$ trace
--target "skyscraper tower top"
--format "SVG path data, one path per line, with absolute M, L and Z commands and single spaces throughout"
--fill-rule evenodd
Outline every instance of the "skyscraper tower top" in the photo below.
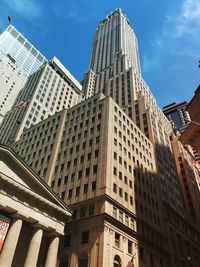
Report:
M 138 44 L 137 39 L 133 30 L 126 16 L 121 9 L 117 9 L 100 22 L 94 34 L 93 44 L 91 57 L 90 64 L 89 68 L 93 70 L 97 74 L 103 71 L 113 65 L 115 60 L 117 60 L 121 56 L 125 56 L 126 69 L 134 67 L 139 74 L 141 72 L 140 65 L 138 49 Z

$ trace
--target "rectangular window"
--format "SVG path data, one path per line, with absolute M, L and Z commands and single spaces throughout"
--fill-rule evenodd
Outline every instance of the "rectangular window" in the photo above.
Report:
M 92 184 L 92 191 L 95 191 L 96 189 L 96 181 L 93 181 Z
M 80 186 L 76 187 L 76 196 L 79 196 L 80 192 Z
M 114 182 L 113 185 L 113 192 L 117 193 L 117 186 Z
M 113 207 L 113 216 L 116 220 L 117 218 L 117 208 L 115 207 Z
M 129 226 L 129 218 L 126 214 L 125 216 L 125 224 L 128 228 Z
M 90 167 L 86 168 L 86 175 L 87 177 L 90 173 L 90 168 L 88 168 Z
M 92 215 L 94 215 L 94 211 L 95 207 L 94 205 L 95 204 L 89 206 L 89 213 L 90 217 Z
M 80 218 L 82 218 L 86 216 L 86 207 L 81 207 L 80 212 Z
M 115 233 L 115 246 L 119 248 L 120 246 L 120 235 L 117 233 Z
M 128 253 L 132 254 L 133 253 L 132 248 L 133 244 L 129 239 L 128 242 Z
M 123 212 L 121 211 L 119 211 L 119 221 L 123 223 Z
M 122 188 L 119 188 L 119 196 L 122 197 Z
M 84 184 L 84 188 L 83 192 L 85 195 L 88 191 L 88 184 Z
M 81 243 L 84 244 L 88 243 L 89 241 L 89 231 L 86 231 L 82 232 L 82 238 Z
M 94 165 L 93 168 L 93 174 L 96 174 L 97 172 L 97 165 Z
M 72 196 L 72 189 L 70 189 L 68 193 L 68 198 L 69 200 Z

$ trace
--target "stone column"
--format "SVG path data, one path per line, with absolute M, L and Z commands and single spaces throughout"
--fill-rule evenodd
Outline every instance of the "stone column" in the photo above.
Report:
M 28 251 L 26 257 L 24 267 L 35 267 L 37 264 L 38 257 L 41 243 L 42 239 L 43 231 L 42 229 L 36 229 L 34 232 L 30 242 Z
M 20 219 L 14 218 L 16 219 L 13 219 L 12 223 L 8 231 L 3 248 L 0 255 L 0 266 L 3 267 L 10 267 L 12 263 L 14 255 L 19 237 L 22 226 L 22 220 Z
M 57 257 L 58 250 L 59 244 L 59 237 L 57 236 L 55 236 L 51 238 L 47 254 L 46 262 L 45 263 L 45 267 L 56 267 Z

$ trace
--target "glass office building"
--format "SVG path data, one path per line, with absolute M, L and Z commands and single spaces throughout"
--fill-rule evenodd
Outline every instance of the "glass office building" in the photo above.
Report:
M 39 69 L 39 68 L 43 63 L 47 61 L 47 60 L 29 41 L 20 33 L 16 30 L 14 26 L 10 25 L 0 36 L 0 58 L 8 54 L 10 56 L 14 59 L 16 64 L 20 70 L 22 70 L 27 77 Z

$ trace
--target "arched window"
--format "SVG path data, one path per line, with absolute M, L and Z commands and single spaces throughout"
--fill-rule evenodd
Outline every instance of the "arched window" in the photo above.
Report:
M 117 254 L 114 258 L 114 267 L 121 267 L 122 265 L 121 259 Z

